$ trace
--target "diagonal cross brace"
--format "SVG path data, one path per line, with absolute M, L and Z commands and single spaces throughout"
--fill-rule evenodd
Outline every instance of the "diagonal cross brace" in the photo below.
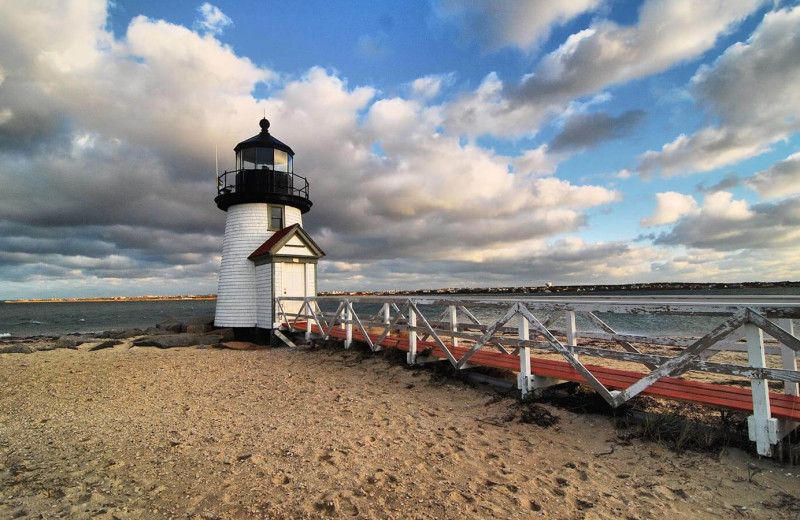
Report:
M 397 323 L 400 319 L 405 317 L 403 313 L 407 311 L 410 301 L 405 304 L 402 311 L 394 304 L 391 305 L 396 309 L 397 313 L 394 318 L 390 323 L 385 325 L 384 331 L 376 342 L 378 345 L 382 344 L 383 340 L 387 337 L 391 330 Z
M 283 307 L 281 300 L 278 298 L 276 298 L 276 302 L 278 307 L 278 315 L 280 319 L 282 317 L 281 323 L 285 321 L 286 322 L 288 327 L 291 329 L 291 323 L 289 323 L 289 320 Z
M 610 404 L 614 407 L 616 407 L 614 395 L 589 371 L 567 347 L 557 340 L 541 322 L 528 310 L 526 306 L 521 304 L 517 304 L 519 312 L 528 319 L 528 320 L 539 333 L 544 336 L 554 349 L 562 355 L 578 373 L 582 375 L 587 382 Z
M 497 321 L 494 325 L 490 326 L 487 330 L 466 353 L 464 353 L 455 365 L 457 369 L 462 369 L 467 362 L 496 332 L 500 328 L 518 313 L 518 304 L 514 304 L 501 319 Z
M 317 314 L 315 310 L 316 305 L 310 305 L 309 308 L 314 320 L 317 324 L 318 328 L 320 329 L 320 333 L 324 333 L 326 327 L 327 329 L 327 323 L 323 320 L 321 321 Z M 310 323 L 309 326 L 310 328 Z
M 398 306 L 394 303 L 392 303 L 391 306 L 392 310 L 393 309 L 399 314 L 401 318 L 405 318 L 405 316 Z M 407 306 L 403 308 L 407 310 Z
M 592 312 L 588 312 L 587 315 L 592 322 L 606 332 L 616 335 L 616 331 Z M 641 353 L 637 348 L 627 341 L 623 340 L 616 340 L 616 342 L 628 352 Z M 655 369 L 658 366 L 644 361 L 641 363 L 651 369 Z
M 459 310 L 461 310 L 464 314 L 472 323 L 477 325 L 481 325 L 480 321 L 464 306 L 459 306 Z
M 332 321 L 325 332 L 324 337 L 325 341 L 329 339 L 331 330 L 336 326 L 340 319 L 341 313 L 346 302 L 342 301 L 337 308 Z
M 295 328 L 300 317 L 303 313 L 303 310 L 307 308 L 307 300 L 304 299 L 303 303 L 297 313 L 297 316 L 295 316 L 293 321 L 291 325 L 292 330 L 293 329 Z
M 355 320 L 360 330 L 364 336 L 370 348 L 373 352 L 376 350 L 374 345 L 372 341 L 364 327 L 359 317 L 353 308 L 352 302 L 348 302 L 348 306 L 352 316 Z
M 409 299 L 410 310 L 415 313 L 421 319 L 424 326 L 428 330 L 439 347 L 445 354 L 453 366 L 458 367 L 457 361 L 435 331 L 431 326 L 428 321 L 413 302 Z M 410 334 L 415 334 L 416 331 L 409 330 Z
M 699 358 L 699 354 L 706 350 L 714 344 L 727 336 L 742 325 L 748 322 L 748 312 L 744 310 L 735 314 L 729 319 L 685 349 L 682 354 L 667 361 L 618 394 L 615 399 L 617 406 L 634 397 L 649 387 L 662 377 L 677 377 L 691 368 L 691 364 Z
M 564 313 L 563 311 L 556 311 L 549 316 L 543 324 L 546 328 L 548 328 L 556 322 Z
M 800 352 L 800 339 L 799 339 L 778 325 L 770 321 L 766 318 L 753 310 L 748 308 L 747 310 L 750 321 L 757 326 L 787 347 L 795 352 Z

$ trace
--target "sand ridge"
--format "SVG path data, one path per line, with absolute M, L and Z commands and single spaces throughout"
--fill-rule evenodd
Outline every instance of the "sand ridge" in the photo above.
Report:
M 411 369 L 353 351 L 274 349 L 253 351 L 183 348 L 163 350 L 123 345 L 95 352 L 58 350 L 0 357 L 0 517 L 65 518 L 614 518 L 797 518 L 798 469 L 752 458 L 734 449 L 717 456 L 692 453 L 677 454 L 651 441 L 621 441 L 607 418 L 546 407 L 561 420 L 553 427 L 543 428 L 506 419 L 518 409 L 517 401 L 457 382 L 432 381 L 429 372 Z

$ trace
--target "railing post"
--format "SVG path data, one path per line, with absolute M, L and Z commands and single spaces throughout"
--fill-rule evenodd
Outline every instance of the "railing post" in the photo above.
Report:
M 530 358 L 530 347 L 526 346 L 519 347 L 520 371 L 518 375 L 518 388 L 521 392 L 521 397 L 525 398 L 530 390 L 531 373 Z M 518 325 L 518 336 L 520 340 L 529 340 L 529 323 L 526 317 L 522 313 L 517 313 Z
M 785 345 L 781 345 L 782 369 L 796 371 L 797 369 L 797 353 Z M 786 394 L 796 396 L 800 395 L 798 392 L 798 383 L 794 382 L 784 382 L 784 390 Z M 792 319 L 780 319 L 778 325 L 789 333 L 794 335 L 794 329 Z
M 345 326 L 346 336 L 344 345 L 345 349 L 349 349 L 352 344 L 352 325 L 353 315 L 352 304 L 349 300 L 346 301 L 345 320 Z
M 305 339 L 307 342 L 310 341 L 312 328 L 311 321 L 312 314 L 310 305 L 312 305 L 307 296 L 304 299 L 305 306 L 304 304 L 306 324 Z
M 760 456 L 772 456 L 772 445 L 778 442 L 777 421 L 771 417 L 768 386 L 766 379 L 755 378 L 751 380 L 751 386 L 753 405 L 753 415 L 748 417 L 749 440 L 756 442 L 757 451 Z M 766 364 L 762 330 L 752 322 L 744 324 L 748 352 L 749 366 L 755 368 L 765 368 Z
M 449 314 L 450 328 L 452 332 L 457 332 L 458 330 L 457 311 L 457 307 L 454 305 L 449 305 Z M 458 346 L 458 339 L 455 335 L 451 335 L 451 344 L 454 346 Z
M 417 323 L 417 317 L 413 307 L 409 306 L 408 324 L 409 340 L 409 350 L 407 356 L 407 363 L 412 365 L 416 363 L 417 349 L 417 335 L 415 330 Z
M 383 321 L 384 325 L 387 325 L 391 323 L 390 306 L 388 302 L 383 304 L 382 313 Z
M 566 321 L 566 336 L 568 347 L 574 356 L 574 346 L 577 345 L 577 331 L 576 324 L 575 311 L 570 310 L 565 312 L 564 316 Z

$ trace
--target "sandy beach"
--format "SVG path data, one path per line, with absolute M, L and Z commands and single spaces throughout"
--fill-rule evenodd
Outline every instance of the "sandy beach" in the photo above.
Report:
M 299 348 L 240 351 L 218 349 L 133 347 L 126 341 L 116 347 L 90 352 L 91 345 L 29 354 L 0 355 L 0 518 L 430 518 L 797 518 L 800 513 L 800 468 L 757 459 L 730 447 L 717 454 L 673 451 L 657 442 L 622 438 L 607 416 L 574 413 L 549 405 L 543 406 L 560 420 L 550 428 L 519 422 L 520 403 L 489 389 L 433 378 L 430 371 L 406 368 L 381 356 L 368 356 L 356 351 Z

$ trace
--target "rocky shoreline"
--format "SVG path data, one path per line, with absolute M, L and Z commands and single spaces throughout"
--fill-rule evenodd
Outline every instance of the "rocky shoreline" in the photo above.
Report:
M 37 336 L 25 338 L 13 337 L 0 338 L 0 354 L 28 354 L 59 349 L 77 350 L 84 347 L 89 351 L 101 350 L 125 344 L 129 347 L 154 347 L 163 349 L 181 347 L 214 348 L 234 348 L 239 350 L 248 348 L 255 349 L 257 345 L 234 341 L 233 329 L 213 327 L 213 319 L 196 319 L 187 324 L 168 317 L 168 319 L 144 330 L 136 328 L 119 331 L 108 331 L 84 334 L 78 333 L 59 336 Z

